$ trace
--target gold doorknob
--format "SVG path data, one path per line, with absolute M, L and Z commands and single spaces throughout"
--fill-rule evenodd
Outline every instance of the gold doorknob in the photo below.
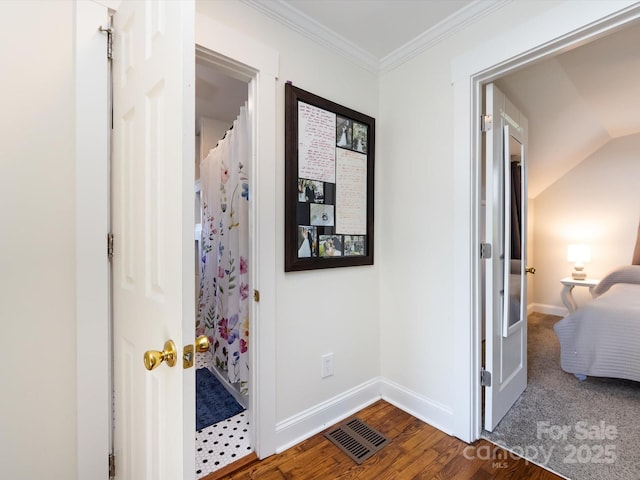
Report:
M 210 347 L 210 343 L 209 339 L 206 335 L 202 335 L 198 337 L 197 338 L 195 342 L 196 350 L 196 351 L 201 353 L 204 352 L 208 351 Z
M 528 273 L 535 274 L 536 270 L 535 267 L 528 267 L 525 269 L 525 273 Z
M 166 362 L 169 367 L 175 366 L 177 359 L 177 353 L 175 344 L 171 339 L 165 342 L 163 351 L 150 350 L 145 352 L 144 357 L 144 364 L 146 369 L 150 371 L 156 368 L 164 361 Z

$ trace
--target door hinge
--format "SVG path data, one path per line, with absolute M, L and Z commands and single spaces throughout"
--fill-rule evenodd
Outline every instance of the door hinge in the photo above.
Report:
M 260 300 L 260 295 L 259 291 L 254 289 L 254 300 L 255 302 L 259 302 Z
M 491 244 L 487 243 L 481 243 L 480 246 L 480 258 L 483 259 L 490 259 L 492 255 L 492 249 Z
M 491 385 L 491 372 L 488 371 L 483 368 L 482 370 L 481 368 L 481 386 L 485 386 L 490 387 Z
M 113 48 L 113 32 L 112 28 L 100 26 L 99 31 L 107 34 L 107 58 L 108 60 L 112 60 Z
M 481 116 L 481 132 L 486 132 L 491 130 L 492 128 L 492 117 L 493 116 L 485 114 Z
M 112 453 L 110 453 L 108 458 L 109 478 L 110 480 L 115 478 L 116 469 L 115 468 L 115 455 Z
M 112 233 L 108 233 L 110 234 L 107 234 L 107 253 L 108 259 L 110 262 L 113 258 L 114 252 L 114 236 Z

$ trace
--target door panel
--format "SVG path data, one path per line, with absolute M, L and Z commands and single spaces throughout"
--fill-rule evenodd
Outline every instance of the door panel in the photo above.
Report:
M 114 236 L 113 284 L 114 405 L 114 452 L 116 456 L 116 478 L 132 480 L 194 478 L 194 372 L 182 369 L 182 345 L 193 342 L 194 327 L 193 213 L 193 138 L 194 124 L 193 105 L 194 47 L 192 2 L 123 2 L 114 17 L 113 81 L 112 224 Z M 143 356 L 146 350 L 161 350 L 169 338 L 176 343 L 178 360 L 174 368 L 163 363 L 151 372 L 144 369 Z
M 493 128 L 485 134 L 485 242 L 492 244 L 493 256 L 485 261 L 485 339 L 486 343 L 485 369 L 493 375 L 491 385 L 484 387 L 485 400 L 484 429 L 492 431 L 524 390 L 527 383 L 527 353 L 526 286 L 523 273 L 526 260 L 526 144 L 527 120 L 494 84 L 488 84 L 485 91 L 485 101 L 486 113 L 492 117 Z M 512 185 L 512 160 L 519 160 L 520 166 L 516 167 L 521 174 L 515 190 Z

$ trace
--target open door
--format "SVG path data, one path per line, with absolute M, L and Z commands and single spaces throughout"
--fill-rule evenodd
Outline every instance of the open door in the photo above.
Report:
M 491 256 L 485 260 L 485 362 L 483 379 L 485 400 L 484 429 L 492 431 L 526 388 L 527 382 L 527 301 L 525 276 L 526 266 L 526 154 L 527 120 L 495 85 L 487 84 L 485 92 L 486 124 L 492 126 L 486 129 L 485 140 L 485 242 L 491 245 Z
M 117 479 L 194 479 L 194 435 L 195 429 L 194 368 L 183 369 L 183 345 L 194 343 L 193 185 L 194 171 L 194 2 L 122 2 L 113 20 L 113 123 L 112 168 L 112 222 L 114 245 L 112 285 L 113 297 L 114 450 Z

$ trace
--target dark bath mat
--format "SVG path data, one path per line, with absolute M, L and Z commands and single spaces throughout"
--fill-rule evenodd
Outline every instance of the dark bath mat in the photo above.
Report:
M 211 371 L 206 368 L 196 369 L 196 430 L 200 430 L 233 416 L 245 410 L 224 387 Z

